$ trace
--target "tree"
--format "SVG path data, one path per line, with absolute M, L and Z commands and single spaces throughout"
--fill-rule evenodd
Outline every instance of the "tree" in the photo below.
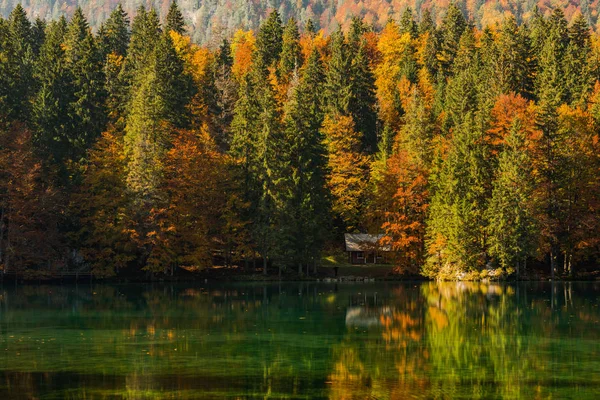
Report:
M 326 103 L 325 109 L 328 114 L 334 114 L 347 115 L 352 94 L 352 85 L 349 73 L 351 60 L 348 54 L 347 44 L 344 35 L 340 29 L 332 34 L 331 43 L 331 57 L 327 66 L 326 79 L 324 87 L 324 95 Z
M 265 22 L 260 27 L 258 33 L 256 42 L 257 56 L 260 57 L 266 67 L 276 66 L 280 59 L 283 43 L 283 29 L 281 20 L 278 12 L 274 9 L 269 15 Z
M 65 114 L 65 110 L 69 110 L 74 98 L 70 77 L 65 67 L 66 61 L 63 41 L 67 26 L 64 18 L 49 25 L 45 41 L 40 51 L 40 55 L 35 66 L 35 76 L 39 83 L 40 87 L 34 99 L 32 107 L 32 116 L 34 129 L 33 140 L 38 150 L 46 157 L 51 157 L 56 163 L 61 164 L 69 154 L 71 144 L 69 127 L 70 123 Z
M 450 74 L 456 53 L 458 52 L 460 39 L 467 27 L 467 23 L 461 11 L 454 2 L 449 7 L 440 27 L 441 39 L 441 50 L 439 56 L 443 72 L 446 76 Z
M 165 31 L 168 32 L 173 31 L 181 35 L 185 35 L 185 23 L 184 18 L 179 8 L 176 0 L 174 0 L 171 4 L 168 11 L 165 23 Z
M 468 272 L 480 271 L 487 263 L 485 240 L 486 236 L 486 220 L 485 216 L 486 204 L 489 193 L 490 172 L 486 164 L 487 156 L 486 147 L 481 139 L 482 137 L 481 123 L 472 112 L 467 112 L 461 124 L 457 126 L 452 136 L 447 155 L 439 167 L 434 168 L 432 183 L 432 197 L 427 229 L 427 248 L 428 258 L 422 272 L 427 276 L 445 279 L 455 279 Z
M 80 220 L 80 229 L 76 236 L 77 241 L 80 245 L 85 262 L 89 264 L 94 275 L 100 277 L 113 276 L 131 266 L 140 256 L 139 237 L 136 233 L 131 201 L 126 184 L 126 162 L 123 135 L 116 131 L 110 129 L 103 134 L 90 151 L 81 184 L 73 197 L 74 209 Z
M 279 62 L 279 66 L 278 73 L 279 77 L 285 80 L 289 79 L 290 74 L 300 68 L 303 62 L 301 50 L 299 41 L 300 37 L 296 20 L 292 17 L 286 24 L 283 34 L 281 58 Z
M 85 152 L 105 128 L 105 115 L 104 104 L 105 94 L 103 85 L 104 79 L 102 68 L 102 60 L 94 39 L 91 33 L 87 21 L 78 7 L 67 28 L 64 39 L 65 57 L 65 69 L 69 75 L 71 89 L 73 93 L 73 98 L 67 110 L 69 120 L 67 127 L 69 134 L 68 140 L 70 147 L 68 152 L 70 160 L 78 162 L 85 157 Z
M 498 169 L 494 180 L 492 196 L 487 210 L 489 223 L 488 228 L 488 243 L 490 256 L 495 257 L 501 267 L 505 269 L 515 269 L 518 275 L 525 266 L 528 258 L 535 255 L 536 245 L 536 227 L 534 197 L 534 189 L 535 183 L 530 153 L 531 149 L 530 138 L 519 119 L 515 117 L 509 133 L 506 138 L 504 148 L 500 154 Z
M 16 123 L 6 130 L 0 130 L 0 267 L 4 273 L 10 271 L 21 275 L 35 273 L 42 275 L 46 272 L 61 267 L 61 260 L 64 254 L 64 243 L 61 239 L 58 228 L 63 210 L 61 206 L 64 202 L 61 195 L 51 184 L 53 178 L 50 171 L 45 172 L 43 167 L 37 158 L 32 143 L 32 135 L 22 124 Z
M 101 26 L 98 33 L 98 47 L 104 61 L 109 54 L 117 56 L 125 57 L 129 43 L 130 37 L 129 25 L 130 23 L 128 16 L 119 3 L 116 8 L 111 13 L 109 17 Z
M 365 42 L 361 41 L 358 50 L 353 59 L 350 67 L 351 81 L 351 96 L 348 107 L 349 114 L 354 118 L 356 130 L 362 135 L 363 149 L 368 153 L 374 152 L 377 146 L 377 129 L 375 83 L 375 79 L 371 70 Z
M 369 159 L 361 153 L 361 138 L 354 128 L 354 123 L 350 116 L 337 116 L 333 117 L 328 114 L 325 118 L 323 128 L 328 154 L 328 167 L 330 174 L 328 181 L 328 185 L 332 198 L 332 212 L 337 220 L 336 224 L 342 232 L 351 232 L 359 230 L 362 226 L 362 219 L 365 206 L 368 185 L 369 165 Z
M 319 95 L 314 89 L 322 83 L 323 73 L 317 53 L 313 51 L 300 80 L 292 86 L 290 98 L 287 103 L 284 119 L 284 135 L 279 151 L 279 166 L 274 184 L 274 201 L 277 208 L 277 218 L 278 244 L 277 251 L 280 262 L 289 265 L 297 264 L 300 275 L 305 264 L 307 276 L 311 262 L 315 266 L 320 257 L 320 253 L 327 226 L 324 222 L 329 218 L 329 200 L 326 189 L 326 153 L 320 128 L 323 119 L 322 104 Z

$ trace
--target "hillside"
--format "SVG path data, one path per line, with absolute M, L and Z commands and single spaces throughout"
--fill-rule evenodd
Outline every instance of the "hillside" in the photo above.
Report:
M 340 24 L 346 27 L 352 15 L 360 15 L 368 22 L 379 28 L 391 17 L 397 19 L 407 6 L 419 12 L 428 8 L 439 23 L 451 1 L 445 0 L 287 0 L 181 0 L 180 4 L 193 38 L 196 43 L 210 43 L 217 40 L 223 35 L 228 36 L 238 28 L 251 29 L 255 30 L 271 9 L 277 8 L 285 20 L 293 16 L 303 24 L 310 18 L 328 34 Z M 569 22 L 579 10 L 586 16 L 590 25 L 595 28 L 597 24 L 598 14 L 598 2 L 589 0 L 528 0 L 524 1 L 512 0 L 465 0 L 456 2 L 464 13 L 479 27 L 493 24 L 502 20 L 505 14 L 513 14 L 519 22 L 527 20 L 536 5 L 546 16 L 553 7 L 562 8 Z M 62 15 L 71 16 L 77 6 L 82 7 L 84 15 L 88 16 L 92 27 L 97 28 L 107 17 L 119 1 L 113 0 L 3 0 L 0 4 L 0 14 L 6 18 L 16 4 L 21 3 L 30 16 L 46 19 L 55 19 Z M 125 0 L 121 2 L 126 12 L 131 16 L 135 15 L 136 8 L 143 3 L 147 6 L 154 6 L 162 16 L 166 15 L 170 0 L 157 0 L 143 2 L 139 0 Z

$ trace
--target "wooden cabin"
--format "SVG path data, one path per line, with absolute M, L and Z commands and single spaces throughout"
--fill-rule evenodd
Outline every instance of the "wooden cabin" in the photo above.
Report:
M 381 245 L 381 239 L 385 236 L 381 234 L 347 233 L 345 235 L 345 248 L 351 264 L 382 264 L 387 262 L 387 253 L 389 253 L 391 249 L 389 245 Z

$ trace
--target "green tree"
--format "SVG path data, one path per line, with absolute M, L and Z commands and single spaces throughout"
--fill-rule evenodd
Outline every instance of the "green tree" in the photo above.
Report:
M 320 254 L 327 227 L 323 222 L 328 220 L 328 197 L 326 189 L 326 153 L 320 128 L 323 116 L 319 94 L 313 89 L 321 84 L 324 77 L 317 52 L 313 51 L 299 81 L 292 88 L 291 94 L 286 106 L 283 141 L 278 158 L 280 165 L 274 187 L 274 195 L 277 212 L 276 224 L 278 233 L 277 255 L 285 265 L 298 265 L 299 274 L 303 273 L 303 266 L 306 266 L 306 274 L 309 275 L 309 264 L 315 265 L 320 258 Z
M 104 84 L 104 75 L 102 69 L 102 59 L 90 30 L 89 26 L 79 7 L 74 14 L 67 28 L 64 39 L 65 57 L 65 69 L 69 75 L 71 89 L 73 93 L 73 97 L 68 109 L 69 126 L 70 158 L 77 162 L 85 157 L 85 153 L 94 140 L 98 138 L 105 126 L 105 118 L 104 101 L 105 97 Z
M 301 67 L 303 62 L 301 50 L 299 41 L 300 37 L 296 20 L 292 17 L 286 24 L 283 34 L 281 58 L 279 62 L 279 76 L 284 79 L 289 79 L 290 74 Z
M 498 169 L 494 178 L 493 191 L 487 212 L 489 224 L 487 241 L 490 255 L 496 259 L 501 267 L 506 269 L 513 268 L 519 274 L 525 266 L 527 258 L 533 256 L 536 248 L 536 227 L 535 212 L 533 204 L 535 183 L 533 175 L 532 161 L 525 131 L 521 127 L 520 121 L 516 117 L 499 158 Z
M 486 147 L 482 141 L 483 128 L 473 112 L 468 111 L 454 131 L 447 155 L 440 166 L 434 170 L 432 176 L 433 194 L 429 214 L 427 230 L 427 246 L 428 258 L 422 272 L 427 276 L 445 279 L 458 279 L 463 273 L 480 271 L 487 264 L 486 243 L 486 222 L 485 213 L 490 179 L 487 161 Z
M 351 62 L 348 52 L 348 47 L 344 35 L 340 29 L 332 34 L 331 41 L 331 55 L 326 74 L 326 80 L 324 86 L 324 96 L 326 103 L 325 109 L 328 114 L 333 114 L 346 115 L 349 110 L 350 101 L 352 96 L 352 84 L 349 73 Z
M 279 62 L 283 45 L 283 29 L 281 19 L 277 10 L 273 10 L 264 23 L 261 25 L 257 35 L 257 39 L 256 43 L 257 47 L 257 53 L 266 67 L 276 66 Z
M 168 11 L 165 23 L 165 31 L 168 32 L 173 31 L 181 35 L 185 34 L 185 23 L 184 18 L 179 8 L 176 0 L 174 0 L 171 4 Z
M 449 7 L 440 27 L 441 41 L 441 48 L 439 56 L 440 62 L 445 75 L 449 75 L 456 55 L 458 51 L 461 37 L 467 27 L 467 23 L 461 11 L 454 2 Z
M 108 54 L 113 54 L 118 56 L 125 57 L 129 43 L 130 37 L 129 27 L 130 23 L 128 16 L 119 3 L 116 8 L 111 12 L 110 17 L 100 26 L 98 33 L 98 46 L 102 55 L 102 59 L 105 60 Z

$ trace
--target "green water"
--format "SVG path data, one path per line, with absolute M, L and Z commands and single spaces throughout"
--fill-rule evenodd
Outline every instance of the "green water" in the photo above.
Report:
M 351 284 L 192 285 L 72 286 L 0 286 L 0 399 L 209 398 L 316 398 L 353 399 L 466 398 L 600 399 L 600 283 L 546 283 L 495 285 L 463 283 Z

